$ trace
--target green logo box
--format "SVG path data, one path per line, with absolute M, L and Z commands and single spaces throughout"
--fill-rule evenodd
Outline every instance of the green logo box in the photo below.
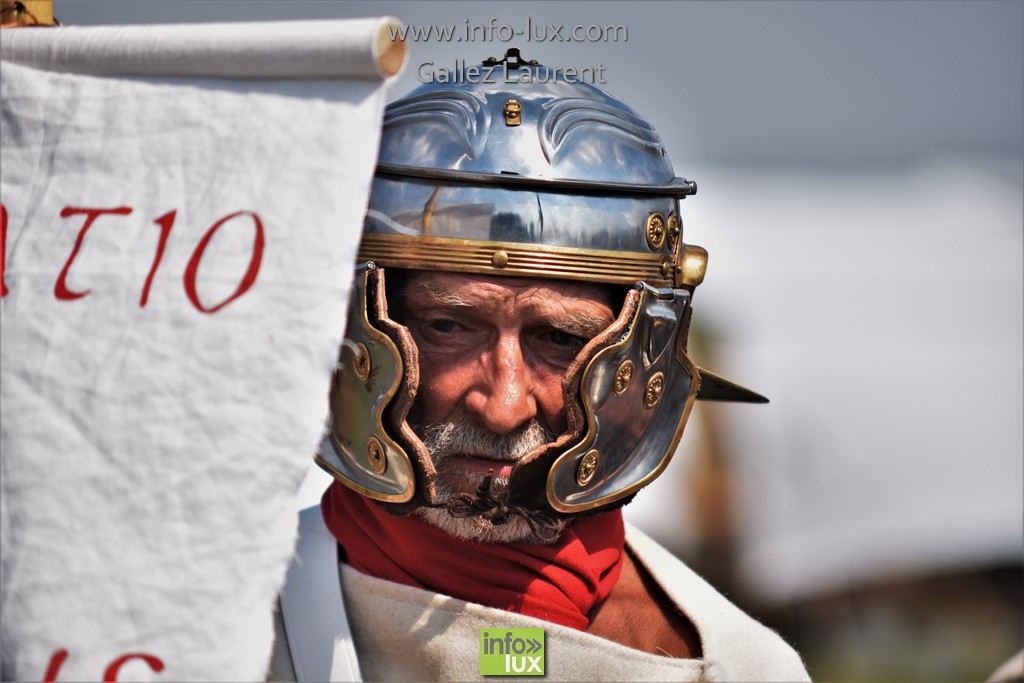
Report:
M 481 628 L 480 633 L 480 675 L 544 676 L 545 656 L 544 650 L 545 638 L 544 628 Z

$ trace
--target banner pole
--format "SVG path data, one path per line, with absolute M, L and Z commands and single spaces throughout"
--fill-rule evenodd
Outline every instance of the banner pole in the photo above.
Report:
M 29 26 L 52 26 L 56 24 L 54 17 L 52 0 L 0 0 L 0 28 L 9 28 Z

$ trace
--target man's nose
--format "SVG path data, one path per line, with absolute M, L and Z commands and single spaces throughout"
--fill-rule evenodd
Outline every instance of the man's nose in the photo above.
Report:
M 537 415 L 537 405 L 533 390 L 532 373 L 525 363 L 518 338 L 513 336 L 499 338 L 489 357 L 482 362 L 483 376 L 479 384 L 466 396 L 466 409 L 477 416 L 485 427 L 498 434 L 508 434 Z

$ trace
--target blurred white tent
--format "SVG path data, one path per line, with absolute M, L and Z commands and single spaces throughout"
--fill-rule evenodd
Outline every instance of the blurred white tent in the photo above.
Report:
M 716 355 L 732 373 L 772 397 L 771 405 L 729 414 L 729 440 L 739 481 L 741 569 L 750 586 L 767 599 L 788 599 L 913 572 L 963 568 L 1024 559 L 1024 475 L 1022 435 L 1024 384 L 1024 240 L 1022 236 L 1022 169 L 1018 159 L 948 157 L 932 159 L 907 169 L 859 173 L 740 173 L 714 170 L 703 178 L 706 191 L 690 212 L 691 237 L 708 248 L 714 260 L 699 303 L 722 341 Z

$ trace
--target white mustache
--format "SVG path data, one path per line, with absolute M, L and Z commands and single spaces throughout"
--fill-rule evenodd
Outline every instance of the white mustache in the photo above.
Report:
M 476 456 L 499 460 L 515 461 L 527 453 L 554 440 L 554 435 L 535 419 L 514 431 L 507 434 L 497 434 L 471 421 L 464 419 L 433 424 L 423 429 L 422 440 L 435 460 L 441 457 L 456 455 Z

